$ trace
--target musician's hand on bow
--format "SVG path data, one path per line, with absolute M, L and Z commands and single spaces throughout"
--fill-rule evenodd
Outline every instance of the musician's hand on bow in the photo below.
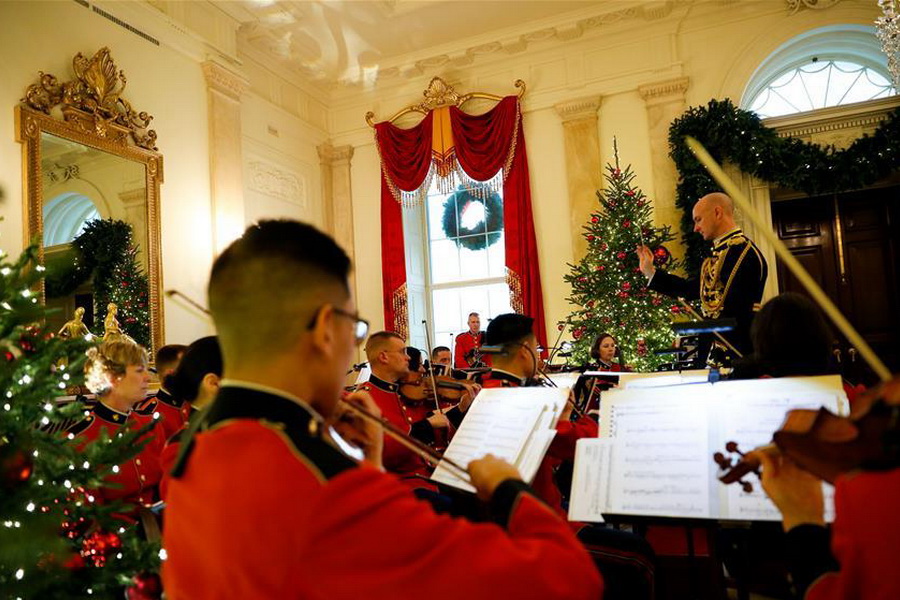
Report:
M 466 388 L 466 393 L 461 396 L 458 406 L 461 412 L 465 414 L 468 410 L 475 398 L 482 388 L 482 386 L 473 382 L 461 382 Z
M 649 280 L 655 274 L 656 270 L 654 263 L 654 259 L 652 251 L 645 245 L 639 245 L 636 250 L 636 253 L 639 259 L 639 264 L 642 274 Z
M 824 499 L 820 479 L 801 469 L 789 458 L 779 453 L 769 453 L 761 451 L 756 453 L 759 458 L 762 471 L 761 480 L 763 488 L 781 512 L 784 530 L 788 531 L 798 525 L 807 524 L 824 525 Z
M 353 412 L 353 404 L 357 405 L 376 416 L 381 417 L 381 412 L 378 406 L 367 392 L 358 391 L 344 396 L 343 401 L 337 404 L 337 417 L 333 425 L 334 429 L 347 441 L 360 448 L 368 461 L 378 468 L 382 468 L 382 457 L 384 434 L 382 427 L 376 422 L 363 418 Z
M 436 412 L 427 418 L 428 421 L 434 429 L 448 428 L 450 426 L 450 422 L 444 413 Z
M 472 484 L 476 489 L 478 497 L 484 501 L 488 501 L 498 486 L 505 481 L 510 479 L 521 480 L 521 476 L 515 467 L 507 462 L 488 453 L 482 458 L 469 462 L 468 469 Z

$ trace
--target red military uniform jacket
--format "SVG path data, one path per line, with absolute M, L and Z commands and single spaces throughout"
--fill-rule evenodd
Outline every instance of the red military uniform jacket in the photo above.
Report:
M 835 520 L 832 527 L 830 545 L 833 556 L 828 553 L 828 532 L 823 526 L 803 525 L 791 529 L 787 535 L 788 552 L 793 578 L 805 600 L 833 600 L 855 598 L 870 600 L 891 600 L 900 598 L 900 572 L 897 568 L 897 558 L 900 554 L 900 520 L 897 516 L 897 508 L 900 504 L 900 468 L 882 472 L 868 471 L 853 473 L 838 478 L 835 484 Z
M 581 417 L 574 422 L 568 421 L 559 421 L 556 426 L 557 434 L 551 444 L 545 457 L 540 466 L 533 482 L 533 486 L 538 495 L 552 507 L 562 513 L 562 496 L 553 478 L 553 471 L 562 461 L 574 461 L 576 443 L 578 439 L 597 437 L 599 432 L 597 423 L 588 417 Z M 489 373 L 485 374 L 481 381 L 483 388 L 512 387 L 518 387 L 529 385 L 528 381 L 508 372 L 493 368 Z
M 430 423 L 426 420 L 422 409 L 407 407 L 399 395 L 399 385 L 381 380 L 373 374 L 368 381 L 360 385 L 357 389 L 369 393 L 382 412 L 382 416 L 395 426 L 423 443 L 431 443 L 434 439 L 434 431 Z M 385 435 L 382 461 L 386 471 L 397 474 L 400 478 L 408 478 L 408 483 L 416 487 L 428 486 L 421 478 L 430 476 L 431 470 L 424 460 L 391 437 Z
M 140 505 L 149 505 L 159 500 L 157 487 L 161 477 L 161 470 L 159 461 L 164 441 L 155 428 L 148 435 L 151 439 L 136 456 L 119 464 L 119 472 L 111 474 L 105 481 L 115 487 L 104 487 L 94 493 L 99 501 L 119 500 Z M 126 413 L 119 412 L 97 400 L 87 418 L 67 429 L 67 433 L 73 436 L 80 448 L 99 438 L 101 432 L 105 431 L 110 438 L 123 427 L 129 427 L 134 430 L 139 429 L 152 421 L 152 417 L 138 414 L 133 411 Z
M 392 600 L 426 595 L 432 600 L 495 600 L 499 594 L 521 600 L 596 600 L 602 594 L 602 583 L 592 561 L 562 520 L 535 498 L 522 482 L 506 481 L 498 487 L 490 503 L 500 525 L 437 515 L 428 504 L 417 500 L 395 478 L 350 460 L 327 441 L 319 415 L 293 397 L 225 384 L 208 415 L 208 428 L 194 438 L 190 455 L 169 485 L 164 535 L 168 558 L 163 564 L 164 587 L 169 600 L 238 599 L 343 599 Z
M 472 367 L 473 355 L 474 350 L 481 347 L 484 343 L 484 332 L 480 332 L 476 334 L 472 334 L 470 330 L 457 335 L 455 339 L 455 343 L 454 364 L 455 368 L 463 369 Z
M 158 422 L 163 434 L 163 439 L 167 440 L 181 430 L 187 422 L 190 411 L 190 403 L 174 397 L 161 388 L 154 397 L 150 397 L 136 406 L 135 411 L 142 415 L 153 416 L 154 412 L 160 413 Z

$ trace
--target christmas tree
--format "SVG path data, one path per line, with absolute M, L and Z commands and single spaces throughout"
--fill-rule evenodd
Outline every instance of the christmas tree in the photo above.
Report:
M 126 431 L 78 449 L 60 428 L 84 415 L 85 405 L 78 401 L 60 405 L 55 399 L 83 381 L 82 367 L 89 340 L 59 338 L 43 323 L 46 312 L 35 292 L 45 269 L 37 263 L 37 247 L 28 248 L 17 261 L 8 261 L 0 251 L 0 589 L 4 598 L 122 598 L 126 589 L 129 598 L 152 598 L 158 589 L 159 546 L 142 540 L 136 527 L 114 515 L 129 509 L 121 504 L 99 504 L 89 491 L 102 487 L 103 480 L 122 461 L 135 455 L 143 444 L 135 442 L 143 431 Z
M 642 243 L 654 252 L 656 266 L 670 271 L 680 266 L 665 245 L 675 239 L 669 226 L 653 227 L 651 220 L 651 205 L 643 192 L 633 184 L 634 176 L 630 166 L 620 170 L 617 148 L 615 144 L 615 165 L 606 165 L 606 189 L 597 193 L 599 206 L 583 229 L 583 235 L 588 243 L 587 253 L 577 265 L 569 265 L 571 271 L 563 278 L 571 285 L 572 293 L 567 300 L 576 307 L 566 321 L 575 339 L 573 357 L 580 364 L 593 362 L 589 355 L 592 344 L 598 335 L 605 332 L 616 337 L 625 363 L 637 371 L 651 371 L 670 359 L 656 355 L 654 351 L 671 347 L 674 337 L 670 324 L 672 312 L 681 312 L 671 300 L 648 290 L 645 277 L 641 274 L 635 248 Z

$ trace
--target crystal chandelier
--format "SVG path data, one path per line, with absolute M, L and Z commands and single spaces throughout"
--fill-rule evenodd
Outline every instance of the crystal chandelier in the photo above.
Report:
M 878 4 L 884 14 L 876 19 L 876 35 L 881 42 L 882 48 L 888 59 L 888 67 L 890 71 L 895 89 L 900 90 L 900 15 L 895 4 L 895 0 L 878 0 Z

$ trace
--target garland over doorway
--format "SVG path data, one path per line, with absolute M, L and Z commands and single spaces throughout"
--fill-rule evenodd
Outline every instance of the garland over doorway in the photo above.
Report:
M 689 274 L 697 274 L 707 245 L 698 236 L 693 235 L 692 208 L 697 199 L 720 188 L 684 144 L 684 139 L 688 134 L 699 140 L 717 161 L 733 163 L 742 171 L 764 181 L 800 191 L 810 196 L 842 192 L 866 187 L 900 167 L 900 109 L 893 110 L 872 135 L 864 135 L 843 151 L 831 146 L 824 147 L 794 138 L 781 138 L 774 129 L 766 127 L 755 113 L 737 108 L 729 99 L 719 101 L 714 99 L 706 106 L 690 108 L 672 123 L 669 132 L 670 156 L 674 161 L 680 176 L 677 187 L 676 206 L 682 210 L 682 239 L 686 247 L 686 263 Z

